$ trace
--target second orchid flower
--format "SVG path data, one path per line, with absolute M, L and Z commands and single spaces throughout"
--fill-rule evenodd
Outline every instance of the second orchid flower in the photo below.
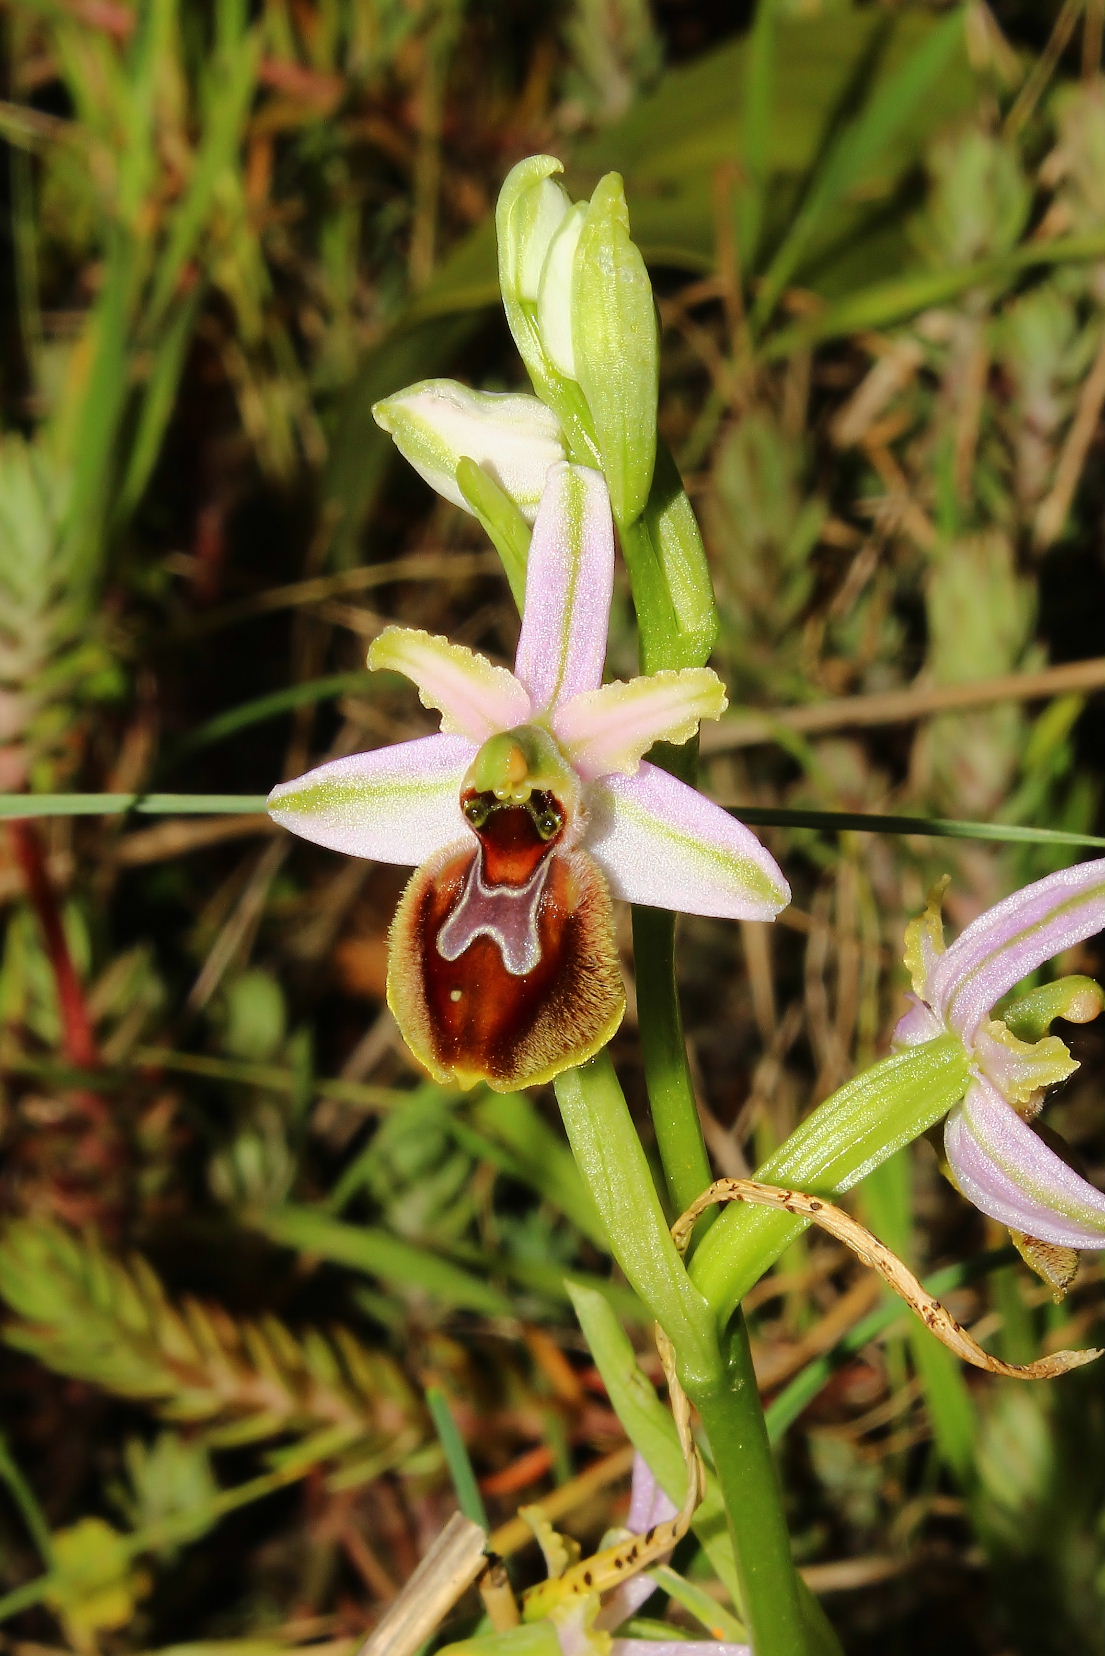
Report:
M 908 1048 L 945 1032 L 955 1033 L 967 1047 L 972 1075 L 965 1096 L 946 1118 L 944 1144 L 949 1170 L 958 1188 L 985 1213 L 1008 1226 L 1018 1238 L 1064 1249 L 1105 1249 L 1105 1195 L 1076 1172 L 1046 1141 L 1034 1125 L 1048 1089 L 1078 1068 L 1061 1039 L 1046 1032 L 1053 1017 L 1086 1023 L 1105 1007 L 1102 989 L 1086 978 L 1066 979 L 1017 999 L 995 1018 L 994 1007 L 1024 978 L 1054 955 L 1105 929 L 1105 859 L 1059 871 L 1015 893 L 973 921 L 950 947 L 945 948 L 939 913 L 940 889 L 907 932 L 906 962 L 914 987 L 913 1005 L 897 1025 L 895 1045 Z

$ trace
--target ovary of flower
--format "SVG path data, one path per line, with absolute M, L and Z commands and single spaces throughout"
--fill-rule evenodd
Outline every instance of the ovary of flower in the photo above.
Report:
M 977 918 L 946 950 L 938 908 L 942 887 L 907 932 L 906 964 L 914 987 L 913 1005 L 895 1029 L 895 1045 L 903 1048 L 951 1031 L 963 1041 L 972 1062 L 971 1080 L 963 1100 L 947 1115 L 944 1148 L 955 1185 L 981 1210 L 1022 1235 L 1064 1248 L 1105 1249 L 1105 1195 L 1076 1173 L 1029 1124 L 1042 1106 L 1045 1090 L 1078 1068 L 1061 1039 L 1050 1034 L 1030 1043 L 1019 1038 L 1003 1019 L 990 1016 L 994 1007 L 1011 989 L 1048 959 L 1105 928 L 1105 859 L 1060 871 L 1021 890 Z M 1051 1014 L 1086 1022 L 1102 1009 L 1105 997 L 1083 979 L 1058 998 Z
M 686 741 L 704 717 L 719 717 L 726 702 L 714 672 L 695 668 L 602 686 L 614 560 L 613 528 L 605 483 L 594 470 L 562 463 L 552 467 L 533 531 L 520 639 L 513 673 L 458 645 L 415 631 L 388 627 L 369 650 L 369 666 L 401 672 L 417 685 L 423 704 L 442 713 L 441 733 L 331 762 L 273 790 L 268 807 L 275 819 L 302 836 L 348 854 L 419 866 L 402 896 L 389 939 L 388 999 L 410 1048 L 436 1078 L 469 1085 L 482 1078 L 499 1091 L 546 1080 L 594 1055 L 616 1029 L 625 1008 L 610 898 L 738 919 L 772 919 L 789 899 L 789 889 L 773 859 L 748 830 L 694 790 L 641 758 L 656 740 Z

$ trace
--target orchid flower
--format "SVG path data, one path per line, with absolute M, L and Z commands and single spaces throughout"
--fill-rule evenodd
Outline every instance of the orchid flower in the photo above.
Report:
M 906 961 L 915 993 L 912 1006 L 895 1029 L 895 1046 L 911 1046 L 950 1031 L 960 1037 L 971 1059 L 971 1079 L 963 1099 L 946 1118 L 944 1144 L 948 1164 L 956 1186 L 981 1210 L 1024 1237 L 1065 1249 L 1105 1249 L 1105 1194 L 1079 1176 L 1031 1124 L 1042 1106 L 1046 1089 L 1070 1075 L 1078 1066 L 1059 1037 L 1044 1033 L 1052 1017 L 1088 1022 L 1105 1006 L 1101 990 L 1087 978 L 1067 979 L 1014 1001 L 1000 1017 L 991 1016 L 994 1006 L 1024 977 L 1054 955 L 1105 929 L 1105 859 L 1061 871 L 1022 889 L 974 920 L 951 946 L 945 949 L 939 911 L 940 887 L 907 933 Z
M 607 488 L 598 472 L 563 462 L 552 466 L 533 530 L 520 639 L 513 674 L 469 650 L 419 631 L 388 627 L 369 649 L 368 666 L 400 672 L 415 682 L 423 703 L 444 715 L 440 733 L 327 763 L 273 790 L 268 808 L 278 822 L 314 842 L 356 856 L 419 866 L 401 898 L 389 938 L 388 999 L 408 1045 L 435 1078 L 468 1086 L 481 1079 L 499 1091 L 544 1081 L 594 1055 L 618 1027 L 625 1006 L 610 898 L 741 919 L 771 920 L 790 898 L 777 864 L 748 830 L 700 793 L 641 758 L 655 741 L 686 742 L 704 717 L 718 717 L 727 703 L 721 683 L 710 669 L 693 668 L 601 685 L 615 560 L 613 528 Z

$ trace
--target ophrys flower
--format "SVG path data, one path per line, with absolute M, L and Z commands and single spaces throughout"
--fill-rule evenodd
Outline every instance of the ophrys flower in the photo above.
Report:
M 304 837 L 349 854 L 419 866 L 403 895 L 390 933 L 388 999 L 410 1048 L 436 1078 L 468 1085 L 481 1078 L 499 1091 L 545 1080 L 593 1055 L 616 1030 L 625 1006 L 609 896 L 701 914 L 768 920 L 786 904 L 790 893 L 776 863 L 748 830 L 693 789 L 641 758 L 656 740 L 687 741 L 703 718 L 719 716 L 726 702 L 714 672 L 698 667 L 602 686 L 615 548 L 609 498 L 599 473 L 563 463 L 552 466 L 533 530 L 520 639 L 513 673 L 462 647 L 414 630 L 387 628 L 369 651 L 369 666 L 401 672 L 417 685 L 423 704 L 442 713 L 441 733 L 330 762 L 272 791 L 269 808 L 275 819 Z
M 969 1052 L 973 1073 L 965 1097 L 947 1116 L 944 1141 L 948 1164 L 957 1187 L 980 1209 L 1021 1235 L 1063 1248 L 1105 1248 L 1105 1195 L 1077 1174 L 1030 1124 L 1041 1109 L 1047 1088 L 1068 1077 L 1078 1066 L 1061 1040 L 1045 1031 L 1054 1016 L 1081 1023 L 1098 1015 L 1105 997 L 1089 979 L 1067 979 L 1024 997 L 995 1018 L 991 1011 L 1016 984 L 1055 954 L 1105 929 L 1105 859 L 1061 871 L 1020 890 L 974 920 L 951 946 L 945 949 L 937 894 L 907 932 L 906 960 L 916 997 L 895 1031 L 895 1045 L 910 1046 L 945 1032 L 957 1033 Z

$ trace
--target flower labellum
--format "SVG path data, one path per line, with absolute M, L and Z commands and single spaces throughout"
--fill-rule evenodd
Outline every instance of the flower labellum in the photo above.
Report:
M 906 963 L 914 988 L 913 1005 L 896 1027 L 895 1046 L 906 1047 L 950 1031 L 962 1040 L 971 1061 L 971 1079 L 963 1099 L 946 1118 L 944 1145 L 952 1180 L 968 1199 L 1027 1243 L 1026 1257 L 1061 1293 L 1064 1283 L 1036 1253 L 1035 1243 L 1068 1250 L 1105 1248 L 1105 1194 L 1080 1176 L 1033 1125 L 1048 1089 L 1078 1068 L 1062 1040 L 1046 1032 L 1052 1017 L 1087 1022 L 1105 1008 L 1105 994 L 1086 978 L 1064 979 L 1016 999 L 999 1017 L 990 1016 L 996 1004 L 1024 978 L 1052 956 L 1105 929 L 1105 859 L 1059 871 L 1019 891 L 974 920 L 949 948 L 944 946 L 939 910 L 942 885 L 907 931 Z
M 402 896 L 389 939 L 388 999 L 408 1045 L 435 1078 L 508 1090 L 546 1080 L 594 1055 L 610 1039 L 624 1012 L 624 993 L 614 935 L 611 896 L 699 914 L 771 920 L 789 899 L 789 889 L 773 859 L 748 830 L 693 789 L 641 758 L 655 741 L 687 741 L 703 717 L 718 717 L 726 705 L 723 687 L 710 669 L 694 668 L 602 685 L 615 543 L 609 500 L 602 476 L 588 468 L 561 463 L 552 468 L 533 530 L 522 624 L 514 673 L 460 646 L 418 631 L 389 626 L 371 646 L 369 666 L 401 672 L 417 685 L 423 703 L 442 712 L 441 733 L 327 763 L 271 792 L 272 817 L 302 837 L 349 854 L 419 866 Z

